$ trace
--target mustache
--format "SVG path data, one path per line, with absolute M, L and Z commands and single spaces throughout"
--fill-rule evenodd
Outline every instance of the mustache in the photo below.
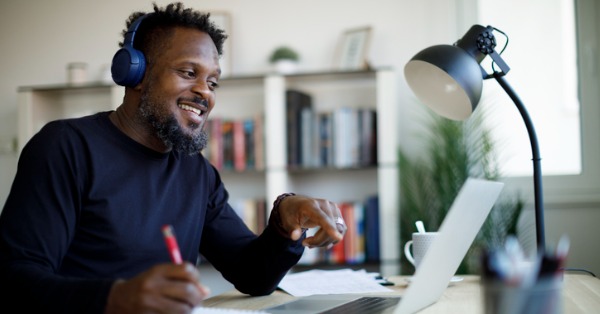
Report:
M 205 108 L 208 108 L 208 100 L 198 96 L 193 96 L 195 97 L 185 98 L 180 98 L 181 102 L 182 101 L 190 102 L 196 104 Z

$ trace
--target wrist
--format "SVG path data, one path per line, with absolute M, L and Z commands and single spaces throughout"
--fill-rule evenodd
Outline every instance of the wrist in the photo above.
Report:
M 294 193 L 283 193 L 277 197 L 273 203 L 273 205 L 269 219 L 269 225 L 273 228 L 282 236 L 286 238 L 290 238 L 290 233 L 284 228 L 280 212 L 280 205 L 286 197 L 297 195 Z

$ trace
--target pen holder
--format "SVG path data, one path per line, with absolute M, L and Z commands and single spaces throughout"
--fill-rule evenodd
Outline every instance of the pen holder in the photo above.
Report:
M 484 313 L 493 314 L 542 314 L 559 314 L 563 312 L 563 297 L 562 293 L 563 283 L 563 276 L 550 276 L 552 277 L 540 279 L 532 285 L 528 287 L 516 285 L 512 285 L 503 281 L 490 279 L 482 281 L 482 296 L 484 308 Z

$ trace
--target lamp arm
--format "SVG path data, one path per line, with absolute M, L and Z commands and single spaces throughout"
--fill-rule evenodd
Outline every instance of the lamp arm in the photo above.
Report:
M 545 232 L 543 195 L 541 165 L 541 160 L 537 136 L 531 119 L 525 107 L 522 102 L 504 78 L 504 73 L 498 72 L 494 72 L 493 75 L 496 80 L 502 87 L 515 104 L 522 117 L 528 132 L 532 151 L 533 170 L 534 192 L 535 210 L 536 228 L 537 250 L 543 252 L 545 248 Z

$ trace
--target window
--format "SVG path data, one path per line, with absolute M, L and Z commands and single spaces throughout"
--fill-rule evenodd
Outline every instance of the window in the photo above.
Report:
M 479 0 L 479 24 L 493 26 L 506 33 L 509 39 L 508 45 L 502 56 L 511 69 L 505 78 L 521 99 L 528 111 L 535 127 L 539 143 L 544 175 L 570 175 L 580 174 L 582 169 L 581 156 L 581 131 L 578 92 L 575 15 L 573 0 L 534 0 L 530 1 L 510 0 L 499 1 L 487 0 Z M 494 117 L 491 126 L 498 144 L 502 175 L 509 176 L 526 176 L 532 173 L 531 148 L 525 126 L 516 108 L 513 103 L 495 80 L 491 79 L 485 82 L 481 104 L 489 108 L 489 114 Z M 499 53 L 507 40 L 498 32 L 497 37 Z
M 600 132 L 600 93 L 597 88 L 600 84 L 600 35 L 597 31 L 600 27 L 600 2 L 593 0 L 541 0 L 523 1 L 463 0 L 465 7 L 476 7 L 478 12 L 462 11 L 467 18 L 459 19 L 459 23 L 473 22 L 483 25 L 491 25 L 505 32 L 509 37 L 509 42 L 503 58 L 512 69 L 505 78 L 520 97 L 532 118 L 540 143 L 545 203 L 564 208 L 600 203 L 600 142 L 597 137 Z M 521 195 L 532 201 L 532 167 L 529 140 L 522 120 L 514 105 L 493 79 L 485 81 L 483 100 L 491 110 L 507 111 L 491 121 L 504 131 L 498 131 L 498 147 L 506 150 L 500 161 L 505 163 L 503 170 L 509 188 L 519 190 Z M 468 29 L 463 23 L 460 28 Z M 501 42 L 497 49 L 503 48 Z

